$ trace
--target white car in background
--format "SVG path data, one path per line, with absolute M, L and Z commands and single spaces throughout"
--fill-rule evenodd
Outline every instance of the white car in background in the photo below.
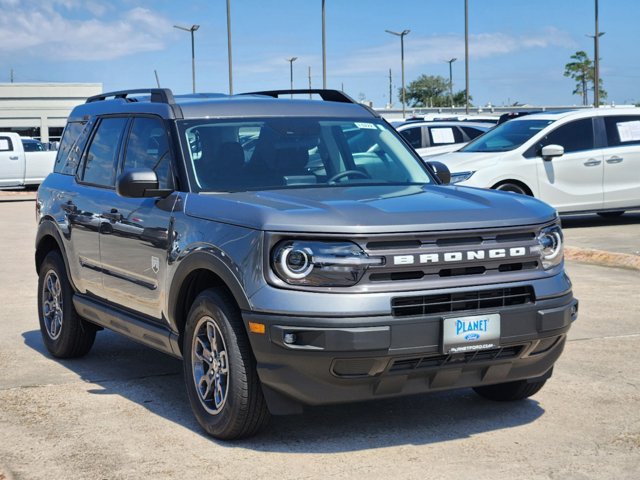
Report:
M 473 139 L 481 135 L 493 127 L 493 125 L 481 123 L 464 121 L 457 122 L 449 121 L 445 122 L 427 121 L 410 121 L 397 125 L 393 125 L 396 129 L 418 153 L 423 158 L 425 158 L 457 150 Z
M 438 156 L 437 160 L 445 164 L 451 172 L 451 183 L 509 191 L 534 196 L 552 205 L 561 213 L 596 212 L 604 216 L 617 216 L 628 210 L 640 208 L 640 108 L 602 108 L 570 111 L 546 112 L 513 119 L 496 127 L 456 152 Z

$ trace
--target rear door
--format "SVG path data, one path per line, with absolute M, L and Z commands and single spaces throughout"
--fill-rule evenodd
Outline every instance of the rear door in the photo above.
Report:
M 172 195 L 166 198 L 127 198 L 119 196 L 114 190 L 110 190 L 103 200 L 102 211 L 103 222 L 100 232 L 100 249 L 104 286 L 106 298 L 111 302 L 156 319 L 162 317 L 163 284 L 166 272 L 171 216 L 176 197 Z M 150 168 L 156 171 L 162 189 L 173 188 L 172 157 L 168 135 L 164 122 L 158 117 L 141 116 L 133 118 L 123 150 L 121 171 L 139 168 Z
M 602 117 L 605 127 L 608 147 L 604 151 L 604 208 L 624 208 L 640 206 L 640 115 L 616 115 Z
M 0 135 L 0 186 L 14 186 L 22 183 L 24 172 L 24 163 L 19 146 L 14 145 L 14 143 L 11 137 Z
M 525 154 L 526 158 L 532 156 L 536 157 L 538 173 L 539 197 L 552 205 L 562 212 L 598 209 L 603 207 L 603 148 L 595 148 L 593 118 L 585 118 L 568 122 L 557 127 L 545 136 Z M 553 144 L 563 146 L 565 151 L 564 155 L 545 161 L 540 155 L 540 151 L 543 146 Z

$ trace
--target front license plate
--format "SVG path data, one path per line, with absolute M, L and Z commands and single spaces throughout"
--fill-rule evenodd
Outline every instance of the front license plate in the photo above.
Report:
M 500 336 L 500 314 L 487 314 L 474 316 L 443 318 L 443 353 L 461 353 L 494 348 L 498 347 Z

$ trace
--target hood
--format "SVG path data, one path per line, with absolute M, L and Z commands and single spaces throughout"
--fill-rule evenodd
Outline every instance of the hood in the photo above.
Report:
M 458 186 L 425 185 L 421 186 L 364 186 L 311 188 L 215 194 L 188 194 L 184 207 L 185 213 L 191 216 L 266 231 L 323 233 L 330 234 L 365 234 L 491 228 L 495 227 L 539 224 L 553 220 L 556 215 L 555 210 L 545 203 L 524 195 Z
M 429 159 L 439 161 L 445 164 L 452 173 L 457 172 L 474 171 L 494 165 L 498 161 L 505 155 L 505 152 L 464 152 L 458 151 L 436 156 L 438 157 Z M 508 154 L 513 152 L 506 152 Z

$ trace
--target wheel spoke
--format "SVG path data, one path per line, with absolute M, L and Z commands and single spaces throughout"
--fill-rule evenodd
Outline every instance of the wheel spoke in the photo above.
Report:
M 211 352 L 204 343 L 201 338 L 196 338 L 196 347 L 194 350 L 195 355 L 200 361 L 205 362 L 210 365 L 213 357 Z
M 219 372 L 222 374 L 228 374 L 229 370 L 227 355 L 225 351 L 221 351 L 219 355 Z
M 219 375 L 215 380 L 215 385 L 214 400 L 216 407 L 217 408 L 221 408 L 220 407 L 223 403 L 225 399 L 225 396 L 222 385 L 221 378 Z
M 210 344 L 210 347 L 213 353 L 217 353 L 217 341 L 216 328 L 214 324 L 210 322 L 207 322 L 206 326 L 207 336 L 209 340 Z

